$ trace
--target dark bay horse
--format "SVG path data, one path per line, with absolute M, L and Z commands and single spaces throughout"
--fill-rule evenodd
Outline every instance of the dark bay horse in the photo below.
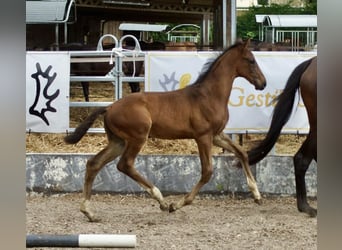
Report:
M 266 87 L 266 80 L 257 63 L 252 53 L 248 50 L 249 40 L 245 42 L 238 42 L 227 49 L 211 63 L 209 67 L 198 78 L 195 83 L 182 89 L 168 92 L 145 92 L 133 93 L 115 102 L 107 107 L 100 107 L 91 114 L 70 134 L 65 137 L 65 142 L 71 144 L 78 143 L 99 115 L 104 115 L 104 127 L 109 141 L 107 146 L 87 162 L 83 193 L 84 197 L 80 210 L 88 217 L 89 221 L 98 221 L 90 207 L 91 189 L 96 176 L 103 167 L 121 154 L 121 157 L 116 168 L 134 180 L 159 202 L 161 210 L 172 212 L 186 205 L 190 205 L 201 188 L 209 181 L 213 172 L 211 149 L 213 144 L 232 152 L 239 158 L 247 179 L 247 183 L 257 203 L 261 202 L 261 196 L 248 164 L 247 153 L 227 135 L 223 132 L 229 117 L 227 105 L 232 88 L 233 82 L 236 77 L 244 77 L 260 91 Z M 201 164 L 201 178 L 191 191 L 176 203 L 167 204 L 159 189 L 138 173 L 134 167 L 135 159 L 149 137 L 168 139 L 193 139 L 197 142 Z
M 295 96 L 296 92 L 300 90 L 301 95 L 308 114 L 310 129 L 306 139 L 294 157 L 295 180 L 296 186 L 297 207 L 300 212 L 306 213 L 312 217 L 317 216 L 317 210 L 308 205 L 305 178 L 306 172 L 313 158 L 317 163 L 317 57 L 314 57 L 301 63 L 295 68 L 289 77 L 284 90 L 276 99 L 277 103 L 273 112 L 271 124 L 268 132 L 264 140 L 260 142 L 261 143 L 248 152 L 249 164 L 255 164 L 261 160 L 270 152 L 277 140 L 283 127 L 289 119 L 293 109 Z

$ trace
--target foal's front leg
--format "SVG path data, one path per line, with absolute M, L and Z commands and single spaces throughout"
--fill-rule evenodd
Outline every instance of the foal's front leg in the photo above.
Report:
M 242 147 L 232 141 L 229 137 L 229 136 L 222 132 L 214 137 L 213 142 L 215 145 L 223 148 L 229 151 L 234 153 L 239 159 L 243 168 L 247 180 L 247 184 L 253 195 L 256 203 L 261 204 L 261 196 L 258 189 L 256 182 L 250 169 L 248 162 L 248 156 L 246 152 L 244 151 Z
M 191 192 L 185 195 L 178 203 L 174 203 L 170 204 L 169 211 L 169 212 L 173 212 L 182 207 L 191 204 L 199 191 L 210 179 L 212 175 L 213 171 L 211 150 L 212 144 L 212 137 L 208 135 L 206 136 L 196 140 L 198 146 L 201 163 L 202 172 L 201 173 L 201 177 L 199 181 L 194 187 L 191 191 Z

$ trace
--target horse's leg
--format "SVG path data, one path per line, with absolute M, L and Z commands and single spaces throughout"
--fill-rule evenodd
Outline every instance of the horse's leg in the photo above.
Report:
M 244 151 L 242 147 L 232 141 L 229 137 L 229 136 L 222 132 L 214 137 L 213 142 L 216 146 L 222 147 L 228 151 L 233 152 L 240 161 L 241 164 L 247 179 L 247 184 L 252 193 L 254 197 L 255 202 L 259 204 L 261 203 L 261 196 L 258 189 L 256 182 L 250 169 L 248 162 L 248 156 L 246 152 Z
M 191 204 L 201 188 L 209 181 L 211 177 L 213 172 L 212 161 L 211 149 L 212 147 L 212 137 L 210 136 L 205 136 L 201 138 L 196 140 L 198 146 L 200 159 L 201 161 L 201 177 L 199 181 L 194 187 L 191 191 L 191 192 L 185 195 L 179 202 L 170 204 L 169 212 L 173 212 L 182 207 Z
M 164 200 L 163 196 L 158 188 L 152 184 L 142 176 L 136 170 L 134 166 L 134 162 L 136 157 L 145 143 L 146 139 L 139 141 L 138 140 L 132 141 L 128 141 L 126 145 L 125 149 L 117 165 L 118 170 L 122 172 L 131 178 L 135 181 L 149 193 L 152 197 L 158 201 L 160 205 L 160 209 L 164 211 L 168 210 L 168 204 Z
M 115 140 L 110 138 L 109 144 L 95 156 L 88 160 L 86 167 L 86 171 L 85 176 L 83 192 L 84 199 L 81 204 L 80 209 L 83 214 L 90 220 L 88 221 L 95 222 L 100 220 L 94 216 L 96 215 L 92 212 L 89 206 L 90 202 L 91 194 L 91 189 L 95 178 L 99 171 L 108 163 L 113 160 L 122 153 L 123 147 L 123 141 L 119 141 L 120 139 Z
M 135 71 L 134 75 L 135 77 L 139 76 L 142 68 L 143 62 L 139 61 L 137 62 L 132 62 L 132 64 L 130 64 L 131 68 L 132 72 L 133 70 L 133 66 L 134 68 L 133 63 L 135 66 Z M 140 83 L 138 82 L 129 82 L 129 83 L 131 90 L 132 93 L 136 92 L 140 92 Z
M 85 97 L 85 101 L 88 102 L 89 102 L 89 82 L 81 82 L 82 87 L 84 96 Z
M 140 92 L 140 86 L 139 82 L 129 82 L 129 83 L 131 90 L 132 93 L 136 92 Z
M 295 154 L 294 159 L 295 177 L 296 187 L 297 207 L 299 211 L 307 214 L 312 217 L 316 217 L 317 213 L 317 210 L 313 208 L 308 204 L 305 177 L 306 172 L 312 160 L 317 157 L 311 152 L 315 152 L 316 150 L 313 140 L 315 140 L 309 134 L 307 138 L 302 145 L 298 152 Z

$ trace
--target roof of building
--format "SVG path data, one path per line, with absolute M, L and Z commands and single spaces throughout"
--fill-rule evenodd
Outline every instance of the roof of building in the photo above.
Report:
M 76 22 L 76 9 L 74 0 L 46 0 L 42 1 L 26 1 L 26 24 L 38 24 L 57 23 Z
M 256 15 L 256 22 L 259 23 L 263 24 L 264 26 L 275 27 L 317 27 L 317 15 Z
M 160 32 L 165 31 L 168 26 L 169 25 L 162 25 L 150 24 L 132 23 L 121 23 L 119 27 L 119 30 L 139 31 L 145 31 Z

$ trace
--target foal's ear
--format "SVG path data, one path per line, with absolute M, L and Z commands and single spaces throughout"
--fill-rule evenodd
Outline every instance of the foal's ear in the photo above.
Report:
M 250 43 L 250 38 L 249 38 L 245 41 L 244 46 L 244 48 L 247 49 L 249 47 Z

